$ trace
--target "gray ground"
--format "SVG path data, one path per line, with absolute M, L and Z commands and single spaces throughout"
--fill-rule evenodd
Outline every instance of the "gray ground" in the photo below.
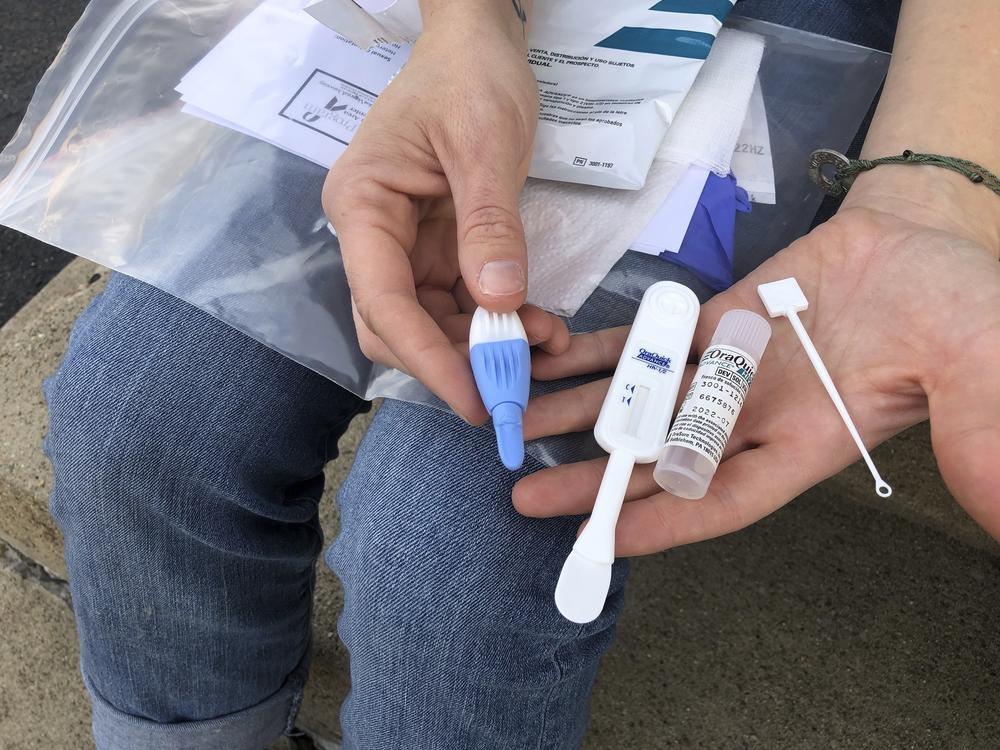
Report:
M 15 132 L 37 83 L 54 57 L 67 33 L 86 5 L 85 0 L 0 0 L 0 18 L 4 22 L 0 32 L 0 143 L 6 144 Z M 0 325 L 8 319 L 72 258 L 68 254 L 5 228 L 0 228 Z
M 1000 560 L 995 547 L 967 548 L 939 530 L 900 519 L 887 503 L 884 511 L 850 501 L 848 493 L 828 484 L 810 492 L 770 518 L 739 534 L 637 561 L 618 643 L 601 670 L 595 709 L 605 716 L 619 714 L 628 735 L 650 738 L 649 723 L 670 717 L 658 727 L 656 744 L 630 744 L 625 747 L 787 750 L 794 748 L 946 748 L 980 750 L 1000 747 L 1000 712 L 998 708 Z M 594 749 L 617 747 L 606 729 L 592 739 Z M 871 492 L 866 473 L 856 470 L 850 475 L 859 492 Z M 917 501 L 947 502 L 936 483 Z M 882 457 L 881 464 L 896 469 L 900 464 Z

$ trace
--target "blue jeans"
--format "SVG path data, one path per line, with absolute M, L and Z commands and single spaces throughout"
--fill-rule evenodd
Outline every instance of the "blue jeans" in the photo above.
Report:
M 142 282 L 117 274 L 76 324 L 64 363 L 46 385 L 51 421 L 46 446 L 56 474 L 51 509 L 63 533 L 81 647 L 82 672 L 94 705 L 94 731 L 99 749 L 263 748 L 293 726 L 307 668 L 314 566 L 323 544 L 317 510 L 323 487 L 323 466 L 337 455 L 337 441 L 364 403 L 349 393 L 198 310 Z M 529 456 L 523 471 L 513 476 L 499 464 L 491 428 L 472 429 L 451 413 L 388 400 L 377 413 L 338 496 L 342 530 L 325 557 L 342 582 L 346 600 L 338 631 L 350 654 L 352 688 L 340 714 L 345 748 L 578 748 L 585 729 L 590 688 L 622 603 L 626 563 L 616 566 L 609 606 L 597 621 L 582 627 L 560 617 L 551 600 L 556 576 L 571 547 L 579 519 L 532 520 L 516 514 L 509 499 L 512 483 L 541 465 Z M 581 312 L 577 321 L 625 323 L 633 313 L 630 303 L 609 308 L 605 301 Z M 651 268 L 678 279 L 683 272 L 650 256 L 632 256 L 621 264 Z
M 93 700 L 95 739 L 100 750 L 262 749 L 293 726 L 308 664 L 314 566 L 324 544 L 317 516 L 325 463 L 336 457 L 338 439 L 365 404 L 339 387 L 182 302 L 138 281 L 117 275 L 77 323 L 63 365 L 46 385 L 51 421 L 46 447 L 55 470 L 52 510 L 64 534 L 84 678 Z M 339 496 L 342 529 L 325 558 L 344 584 L 345 606 L 338 630 L 350 653 L 352 688 L 340 715 L 346 749 L 578 748 L 585 731 L 589 693 L 601 656 L 610 645 L 628 571 L 623 563 L 616 565 L 608 607 L 597 621 L 580 627 L 562 619 L 551 602 L 554 582 L 580 519 L 533 520 L 517 515 L 509 500 L 514 480 L 540 466 L 530 458 L 518 476 L 501 469 L 490 429 L 472 429 L 450 414 L 390 400 L 378 412 Z M 820 11 L 804 18 L 796 3 L 744 0 L 742 12 L 849 38 L 891 28 L 881 2 L 818 2 Z M 628 322 L 631 307 L 608 308 L 597 298 L 575 320 L 577 327 Z M 677 269 L 656 259 L 626 256 L 618 271 L 654 264 L 659 275 L 685 278 Z

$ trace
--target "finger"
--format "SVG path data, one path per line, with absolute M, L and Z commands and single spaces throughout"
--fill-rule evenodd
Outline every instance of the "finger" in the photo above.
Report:
M 362 351 L 368 359 L 383 365 L 396 369 L 409 375 L 404 364 L 396 357 L 380 339 L 368 330 L 355 309 L 355 323 Z M 459 318 L 465 317 L 464 330 L 464 335 L 460 334 L 462 327 L 462 320 L 453 322 L 450 318 L 442 321 L 442 329 L 447 333 L 451 328 L 455 328 L 459 337 L 454 339 L 452 345 L 456 352 L 464 359 L 468 359 L 468 349 L 467 338 L 470 316 L 455 316 Z
M 524 305 L 517 311 L 531 346 L 538 346 L 543 350 L 558 354 L 568 349 L 571 337 L 565 320 L 534 305 Z M 469 291 L 463 279 L 459 279 L 452 291 L 455 300 L 462 313 L 474 313 L 478 306 Z
M 432 216 L 427 215 L 428 208 L 425 201 L 416 199 L 415 203 L 418 220 L 418 230 L 409 255 L 413 276 L 418 289 L 435 289 L 449 295 L 451 302 L 458 305 L 451 292 L 459 273 L 454 218 L 441 217 L 442 210 L 437 201 L 431 204 L 436 215 Z
M 516 483 L 511 494 L 514 507 L 523 515 L 541 518 L 583 514 L 591 511 L 607 462 L 606 458 L 553 467 L 534 473 Z M 625 500 L 630 501 L 645 497 L 659 490 L 653 478 L 651 465 L 636 467 L 630 479 Z
M 352 304 L 354 319 L 359 345 L 365 357 L 372 361 L 398 370 L 405 371 L 402 362 L 383 344 L 379 338 L 368 329 L 357 310 Z
M 1000 343 L 981 340 L 963 349 L 964 359 L 960 371 L 937 385 L 929 395 L 932 445 L 943 477 L 950 491 L 972 517 L 995 538 L 1000 538 L 1000 463 L 997 459 L 1000 454 L 1000 390 L 997 386 L 996 372 L 1000 372 Z
M 417 297 L 421 306 L 430 315 L 445 334 L 453 345 L 464 344 L 457 349 L 466 353 L 468 339 L 472 316 L 460 312 L 458 304 L 451 291 L 439 288 L 423 286 L 417 289 Z
M 416 292 L 417 298 L 420 304 L 434 320 L 439 322 L 447 318 L 458 316 L 460 312 L 457 304 L 451 292 L 447 290 L 422 285 Z
M 390 191 L 382 191 L 371 200 L 344 203 L 334 206 L 334 222 L 338 229 L 345 266 L 355 305 L 365 325 L 389 350 L 409 372 L 471 424 L 485 421 L 486 413 L 476 388 L 468 361 L 452 347 L 450 340 L 417 300 L 409 260 L 400 238 L 382 227 L 396 225 L 407 213 L 401 204 L 406 198 Z
M 537 439 L 543 437 L 591 430 L 597 421 L 611 382 L 611 378 L 602 378 L 588 383 L 535 397 L 530 400 L 524 419 L 524 427 L 526 439 Z M 696 371 L 696 365 L 687 365 L 681 377 L 678 399 L 679 402 L 688 389 Z
M 610 384 L 610 377 L 579 386 L 543 395 L 530 400 L 524 415 L 524 432 L 526 441 L 548 436 L 565 434 L 593 429 Z
M 527 335 L 530 345 L 539 346 L 542 350 L 555 354 L 562 354 L 569 348 L 571 337 L 567 326 L 563 319 L 559 317 L 533 305 L 525 305 L 518 310 L 518 314 Z
M 628 336 L 629 327 L 624 326 L 615 328 L 598 330 L 592 333 L 580 334 L 571 337 L 568 349 L 563 353 L 556 355 L 543 352 L 536 353 L 533 359 L 532 368 L 532 376 L 539 380 L 553 380 L 573 376 L 613 370 L 616 366 Z
M 459 308 L 464 313 L 473 314 L 478 306 L 476 302 L 469 292 L 464 280 L 460 277 L 457 281 L 452 291 Z
M 462 344 L 461 350 L 467 351 L 472 318 L 472 316 L 463 313 L 449 316 L 439 320 L 442 329 L 453 344 Z
M 459 261 L 461 272 L 470 293 L 478 305 L 494 312 L 512 312 L 524 305 L 527 285 L 527 254 L 523 227 L 519 213 L 518 200 L 523 180 L 511 158 L 489 158 L 489 154 L 480 152 L 466 155 L 455 165 L 446 170 L 450 182 L 455 203 Z
M 796 451 L 793 446 L 781 447 L 775 443 L 741 452 L 721 464 L 706 496 L 696 501 L 680 499 L 664 491 L 626 504 L 621 513 L 616 531 L 616 554 L 620 556 L 642 555 L 720 536 L 743 528 L 773 512 L 827 476 L 838 467 L 829 468 L 809 452 Z
M 559 318 L 539 309 L 524 307 L 519 313 L 530 346 L 538 346 L 544 349 L 564 350 L 568 346 L 570 336 L 564 322 Z M 450 313 L 442 317 L 434 316 L 453 343 L 468 342 L 473 315 L 465 313 Z M 421 294 L 421 300 L 425 308 L 429 307 Z

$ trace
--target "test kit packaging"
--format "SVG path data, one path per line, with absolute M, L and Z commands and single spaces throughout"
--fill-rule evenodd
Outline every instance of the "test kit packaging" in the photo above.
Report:
M 589 0 L 537 1 L 529 37 L 529 59 L 539 84 L 540 110 L 530 177 L 632 190 L 641 188 L 670 123 L 697 76 L 732 5 L 730 0 L 698 0 L 691 2 L 635 0 L 606 3 Z

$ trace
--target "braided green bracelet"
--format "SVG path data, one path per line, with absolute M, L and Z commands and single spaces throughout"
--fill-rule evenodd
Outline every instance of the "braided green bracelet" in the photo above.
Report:
M 917 153 L 907 150 L 898 156 L 884 157 L 872 160 L 862 159 L 853 160 L 832 149 L 818 149 L 811 154 L 808 167 L 810 179 L 827 194 L 839 198 L 845 196 L 858 175 L 884 164 L 921 164 L 942 167 L 961 174 L 974 183 L 984 185 L 1000 197 L 1000 178 L 982 166 L 968 160 L 932 154 Z M 832 177 L 823 174 L 824 166 L 834 166 L 834 172 Z

